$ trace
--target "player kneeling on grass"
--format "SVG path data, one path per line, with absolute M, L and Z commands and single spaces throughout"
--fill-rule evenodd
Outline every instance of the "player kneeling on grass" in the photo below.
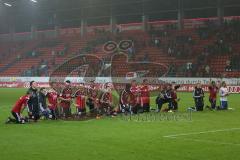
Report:
M 38 94 L 39 98 L 39 100 L 40 112 L 41 110 L 40 115 L 42 116 L 46 119 L 50 118 L 49 117 L 50 111 L 48 107 L 47 106 L 46 100 L 47 92 L 46 88 L 40 88 L 39 95 Z
M 149 80 L 145 79 L 143 81 L 142 87 L 140 89 L 141 95 L 140 99 L 141 101 L 141 105 L 143 109 L 143 112 L 150 112 L 150 91 L 148 83 L 148 81 Z
M 86 103 L 89 109 L 90 113 L 94 114 L 96 111 L 97 109 L 98 111 L 98 103 L 99 101 L 98 96 L 98 92 L 94 82 L 94 81 L 95 80 L 91 81 L 91 83 L 87 91 L 88 96 L 87 101 Z
M 112 96 L 111 90 L 109 85 L 107 84 L 105 89 L 101 96 L 100 97 L 100 108 L 99 106 L 101 113 L 102 114 L 106 114 L 108 116 L 115 116 L 116 114 L 114 110 Z
M 142 108 L 141 107 L 141 97 L 140 97 L 141 95 L 140 88 L 137 84 L 136 80 L 134 80 L 131 82 L 131 86 L 130 90 L 131 92 L 134 96 L 136 102 L 135 106 L 133 106 L 132 110 L 134 114 L 137 114 L 139 112 L 143 112 Z
M 177 89 L 180 88 L 180 85 L 176 85 L 174 82 L 172 86 L 171 84 L 172 89 L 171 92 L 171 97 L 172 97 L 169 107 L 170 105 L 169 110 L 170 111 L 177 111 L 178 109 L 178 101 L 180 100 L 177 96 Z
M 220 107 L 217 109 L 222 110 L 227 110 L 228 108 L 228 101 L 227 97 L 229 96 L 228 88 L 227 87 L 226 82 L 223 81 L 221 85 L 221 87 L 219 91 L 220 99 Z
M 16 103 L 12 109 L 12 111 L 11 112 L 14 118 L 14 119 L 10 117 L 8 119 L 6 122 L 7 123 L 11 123 L 11 122 L 19 124 L 23 124 L 28 120 L 24 118 L 23 118 L 21 114 L 27 105 L 29 98 L 30 100 L 30 94 L 31 96 L 30 92 L 27 92 L 24 96 L 20 97 L 18 101 Z
M 86 114 L 86 104 L 85 106 L 86 102 L 86 96 L 85 96 L 83 88 L 79 89 L 73 96 L 73 98 L 77 98 L 75 100 L 74 106 L 75 104 L 77 116 L 87 115 Z
M 50 108 L 50 113 L 49 118 L 53 120 L 56 120 L 59 116 L 58 106 L 57 108 L 58 104 L 58 95 L 56 91 L 52 89 L 50 89 L 47 94 L 48 101 L 48 105 L 47 103 L 49 110 Z
M 216 109 L 216 103 L 217 95 L 219 88 L 217 86 L 215 81 L 211 81 L 209 87 L 208 85 L 209 93 L 209 101 L 211 104 L 211 109 L 209 106 L 208 108 L 212 110 L 215 109 Z
M 203 111 L 204 103 L 204 92 L 202 88 L 200 83 L 198 83 L 195 88 L 193 92 L 193 96 L 195 103 L 195 110 L 198 111 Z
M 172 88 L 170 84 L 169 83 L 166 87 L 166 85 L 162 86 L 161 90 L 159 94 L 156 99 L 157 108 L 156 112 L 160 112 L 162 109 L 163 104 L 168 103 L 169 109 L 162 110 L 166 112 L 167 110 L 168 112 L 170 107 L 171 109 L 172 107 L 171 108 L 172 102 Z
M 131 86 L 130 84 L 126 84 L 126 85 L 125 89 L 121 92 L 120 96 L 120 100 L 119 111 L 121 113 L 126 113 L 124 114 L 131 113 L 132 115 L 133 111 L 132 113 L 132 107 L 135 106 L 135 101 L 136 103 L 135 97 L 131 91 L 130 90 Z

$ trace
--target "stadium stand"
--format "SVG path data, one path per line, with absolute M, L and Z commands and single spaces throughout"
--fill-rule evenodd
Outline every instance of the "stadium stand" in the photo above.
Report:
M 74 35 L 60 36 L 56 39 L 45 39 L 1 44 L 0 49 L 1 57 L 0 68 L 0 76 L 47 76 L 59 65 L 68 59 L 74 56 L 84 54 L 93 54 L 104 59 L 105 63 L 109 63 L 112 53 L 107 53 L 103 51 L 103 46 L 106 42 L 111 41 L 130 40 L 134 42 L 134 47 L 127 51 L 131 61 L 136 61 L 145 62 L 149 61 L 163 64 L 169 66 L 169 71 L 168 76 L 172 77 L 176 76 L 200 77 L 210 76 L 221 77 L 240 77 L 239 56 L 240 48 L 239 41 L 240 34 L 238 30 L 239 24 L 239 20 L 232 20 L 224 23 L 223 27 L 216 27 L 212 20 L 206 19 L 203 26 L 186 27 L 182 30 L 178 30 L 174 27 L 174 23 L 170 25 L 168 24 L 163 28 L 153 27 L 154 25 L 150 24 L 149 32 L 145 32 L 140 30 L 134 30 L 120 31 L 115 34 L 104 31 L 100 32 L 96 30 L 82 37 Z M 107 76 L 109 71 L 105 71 L 102 76 Z M 121 64 L 116 65 L 121 67 Z M 124 73 L 124 67 L 122 69 Z

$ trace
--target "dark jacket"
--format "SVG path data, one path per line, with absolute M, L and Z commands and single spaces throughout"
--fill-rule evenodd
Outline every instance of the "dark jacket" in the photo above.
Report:
M 30 97 L 29 102 L 28 100 L 28 105 L 29 111 L 33 113 L 34 114 L 39 114 L 39 98 L 38 94 L 39 94 L 37 89 L 33 89 L 32 87 L 27 91 L 29 91 L 31 96 Z

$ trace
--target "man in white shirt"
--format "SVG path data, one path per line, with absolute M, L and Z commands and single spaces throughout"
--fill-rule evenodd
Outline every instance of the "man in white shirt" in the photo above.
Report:
M 228 88 L 227 87 L 226 82 L 223 81 L 221 87 L 219 91 L 220 99 L 220 110 L 227 110 L 228 108 L 228 101 L 227 97 L 229 96 Z

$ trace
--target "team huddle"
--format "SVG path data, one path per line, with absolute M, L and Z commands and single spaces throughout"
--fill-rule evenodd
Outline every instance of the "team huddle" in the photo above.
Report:
M 118 106 L 114 105 L 111 85 L 107 82 L 104 86 L 104 89 L 100 91 L 97 88 L 93 80 L 87 88 L 81 83 L 73 93 L 73 89 L 69 80 L 65 81 L 64 87 L 62 88 L 61 92 L 57 92 L 52 88 L 42 88 L 38 89 L 35 81 L 30 81 L 30 87 L 24 96 L 20 97 L 19 99 L 13 107 L 11 113 L 14 118 L 9 117 L 6 123 L 16 123 L 21 124 L 32 121 L 36 122 L 41 118 L 54 120 L 61 119 L 82 118 L 90 115 L 99 118 L 102 116 L 109 116 L 114 117 L 118 114 L 137 114 L 151 111 L 150 100 L 151 85 L 148 84 L 148 80 L 145 78 L 140 86 L 134 79 L 131 83 L 125 85 L 123 90 L 119 93 L 119 101 Z M 156 106 L 157 104 L 156 112 L 174 112 L 178 110 L 178 105 L 179 99 L 177 95 L 177 91 L 180 86 L 173 83 L 171 84 L 164 84 L 159 87 L 159 94 L 155 100 Z M 222 109 L 220 110 L 228 109 L 227 98 L 229 94 L 225 82 L 218 86 L 213 80 L 208 88 L 210 93 L 209 98 L 211 105 L 210 109 Z M 194 90 L 193 95 L 195 106 L 190 108 L 193 110 L 198 111 L 202 111 L 204 107 L 204 92 L 200 84 L 197 84 Z M 219 92 L 220 98 L 220 107 L 216 106 L 217 93 Z M 25 108 L 27 108 L 28 116 L 23 117 L 22 113 Z M 167 108 L 161 108 L 165 103 L 169 104 Z M 72 103 L 75 107 L 76 111 L 72 111 Z

